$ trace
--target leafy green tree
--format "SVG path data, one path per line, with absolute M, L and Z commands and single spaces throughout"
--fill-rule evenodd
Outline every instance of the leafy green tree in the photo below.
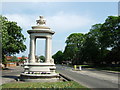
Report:
M 45 56 L 41 55 L 39 58 L 41 58 L 39 59 L 43 61 L 41 62 L 45 62 Z
M 105 23 L 103 23 L 101 29 L 100 29 L 103 34 L 102 38 L 101 36 L 101 41 L 102 45 L 103 45 L 107 48 L 111 48 L 111 50 L 109 54 L 108 56 L 107 54 L 108 58 L 106 56 L 106 62 L 110 61 L 108 62 L 110 63 L 115 62 L 119 62 L 120 64 L 120 57 L 119 59 L 120 53 L 120 17 L 118 16 L 109 16 L 105 21 Z M 111 58 L 110 60 L 110 55 L 111 56 L 114 56 L 112 57 Z
M 67 37 L 65 50 L 64 51 L 64 56 L 66 60 L 71 61 L 72 61 L 73 64 L 79 64 L 81 62 L 82 63 L 80 60 L 80 49 L 83 45 L 84 39 L 84 34 L 80 33 L 74 33 L 72 34 Z
M 23 62 L 26 61 L 26 56 L 23 55 L 21 59 L 20 58 L 19 62 Z
M 6 61 L 5 56 L 9 56 L 12 55 L 25 51 L 26 47 L 23 43 L 25 41 L 25 37 L 24 36 L 21 32 L 22 30 L 20 26 L 18 26 L 16 22 L 12 22 L 7 20 L 7 18 L 0 15 L 0 23 L 2 27 L 0 32 L 2 33 L 2 60 L 3 62 L 1 63 L 6 64 Z
M 52 57 L 54 60 L 56 64 L 62 64 L 62 61 L 64 61 L 64 56 L 62 52 L 63 51 L 58 51 L 57 53 L 52 56 Z
M 7 40 L 8 35 L 9 36 L 7 32 L 7 28 L 6 24 L 7 22 L 7 18 L 5 17 L 0 16 L 0 24 L 1 28 L 0 32 L 2 37 L 1 39 L 1 43 L 2 49 L 5 48 L 5 44 Z M 3 49 L 2 51 L 2 63 L 5 64 L 5 67 L 7 62 L 5 54 L 3 54 Z M 4 31 L 4 32 L 3 33 L 3 31 Z M 3 44 L 3 42 L 4 42 L 4 43 Z
M 106 55 L 106 56 L 104 60 L 107 64 L 108 65 L 112 65 L 113 62 L 115 65 L 120 65 L 120 54 L 119 50 L 118 50 L 114 48 Z
M 120 17 L 118 16 L 109 16 L 105 21 L 105 23 L 103 23 L 101 29 L 100 29 L 103 34 L 102 41 L 100 41 L 104 43 L 103 44 L 107 47 L 111 47 L 112 48 L 116 47 L 120 47 Z
M 102 64 L 106 64 L 114 62 L 117 64 L 119 64 L 120 58 L 120 17 L 118 16 L 109 16 L 105 21 L 103 24 L 96 24 L 91 27 L 90 32 L 89 32 L 86 34 L 85 35 L 80 33 L 74 33 L 69 36 L 68 37 L 66 41 L 66 45 L 67 44 L 65 48 L 64 53 L 65 60 L 69 60 L 72 61 L 73 64 L 81 64 L 85 62 L 99 65 Z M 108 49 L 111 48 L 111 50 Z
M 13 62 L 18 62 L 18 58 L 15 56 L 13 56 L 11 60 Z
M 81 52 L 82 58 L 81 56 L 82 61 L 84 61 L 88 63 L 93 63 L 91 64 L 95 63 L 95 64 L 99 63 L 99 53 L 100 55 L 99 51 L 99 47 L 97 43 L 96 44 L 96 40 L 94 36 L 93 35 L 92 37 L 90 32 L 84 36 L 86 36 L 84 43 L 82 48 L 81 46 L 82 54 Z
M 89 47 L 88 45 L 88 48 L 86 50 L 92 49 L 90 51 L 92 52 L 89 52 L 89 53 L 92 58 L 88 61 L 92 61 L 93 64 L 102 64 L 103 62 L 103 60 L 106 55 L 108 50 L 107 49 L 101 42 L 102 41 L 101 37 L 103 36 L 102 32 L 100 31 L 102 24 L 97 24 L 93 25 L 91 29 L 90 30 L 90 31 L 87 36 L 86 43 L 89 43 L 87 44 L 91 46 Z M 90 45 L 91 44 L 93 45 Z

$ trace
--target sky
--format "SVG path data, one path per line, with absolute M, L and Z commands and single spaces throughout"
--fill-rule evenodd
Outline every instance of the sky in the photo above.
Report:
M 65 46 L 66 46 L 65 42 L 68 36 L 73 33 L 88 33 L 92 25 L 100 23 L 103 23 L 108 16 L 113 16 L 118 15 L 118 2 L 2 2 L 2 15 L 7 17 L 8 19 L 8 20 L 17 22 L 18 25 L 23 29 L 22 32 L 26 38 L 25 44 L 27 47 L 26 51 L 19 54 L 17 54 L 17 56 L 21 56 L 23 55 L 28 56 L 29 52 L 29 44 L 30 42 L 29 35 L 27 32 L 27 30 L 31 30 L 31 26 L 37 25 L 36 24 L 36 20 L 40 18 L 38 17 L 41 15 L 45 17 L 46 21 L 46 26 L 50 27 L 56 33 L 53 35 L 52 42 L 52 54 L 54 54 L 59 50 L 64 51 Z M 45 39 L 37 39 L 36 55 L 40 56 L 41 55 L 45 55 Z

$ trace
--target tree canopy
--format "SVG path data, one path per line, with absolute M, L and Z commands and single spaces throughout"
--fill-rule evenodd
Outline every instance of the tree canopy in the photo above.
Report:
M 52 56 L 56 64 L 59 64 L 57 63 L 62 64 L 62 62 L 64 59 L 64 57 L 62 51 L 58 51 L 57 53 Z
M 104 23 L 100 24 L 96 24 L 92 26 L 89 32 L 85 34 L 79 33 L 73 33 L 68 36 L 66 40 L 66 44 L 64 52 L 63 51 L 64 60 L 67 60 L 72 61 L 72 64 L 82 64 L 86 63 L 98 65 L 99 64 L 111 64 L 113 63 L 120 64 L 120 17 L 118 16 L 108 16 Z M 56 55 L 58 53 L 57 51 Z
M 65 48 L 64 55 L 65 56 L 67 60 L 69 60 L 74 63 L 74 64 L 79 62 L 80 56 L 79 58 L 80 54 L 79 56 L 80 52 L 80 47 L 84 46 L 83 45 L 84 39 L 84 34 L 80 33 L 75 33 L 71 34 L 71 35 L 67 37 L 66 44 L 67 44 Z
M 22 33 L 22 28 L 21 27 L 17 25 L 17 23 L 12 21 L 8 21 L 8 19 L 6 17 L 0 16 L 0 23 L 2 27 L 0 32 L 2 33 L 2 54 L 3 60 L 2 58 L 4 64 L 5 55 L 6 56 L 8 56 L 22 52 L 26 50 L 26 45 L 24 45 L 24 43 L 25 39 L 26 39 Z
M 41 55 L 39 58 L 41 58 L 39 59 L 43 61 L 41 62 L 45 62 L 45 56 Z

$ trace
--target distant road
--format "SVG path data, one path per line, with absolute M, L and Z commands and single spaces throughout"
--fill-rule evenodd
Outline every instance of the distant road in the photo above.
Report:
M 57 69 L 57 71 L 66 76 L 79 83 L 82 85 L 83 85 L 89 88 L 107 88 L 105 89 L 110 88 L 108 89 L 113 88 L 118 88 L 118 74 L 109 73 L 107 72 L 98 71 L 93 69 L 94 70 L 85 69 L 81 71 L 76 71 L 72 70 L 72 68 L 70 67 L 58 65 L 56 65 Z

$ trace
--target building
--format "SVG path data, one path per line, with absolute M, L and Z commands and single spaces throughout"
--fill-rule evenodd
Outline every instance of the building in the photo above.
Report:
M 13 60 L 13 56 L 6 56 L 7 61 L 7 65 L 5 66 L 10 67 L 19 66 L 19 65 L 24 63 L 24 60 L 21 59 L 25 59 L 25 60 L 29 58 L 27 57 L 22 58 L 24 57 L 17 57 L 16 59 L 14 58 Z
M 6 67 L 13 67 L 17 65 L 17 62 L 16 61 L 12 61 L 12 58 L 14 57 L 10 56 L 6 56 L 7 62 Z

